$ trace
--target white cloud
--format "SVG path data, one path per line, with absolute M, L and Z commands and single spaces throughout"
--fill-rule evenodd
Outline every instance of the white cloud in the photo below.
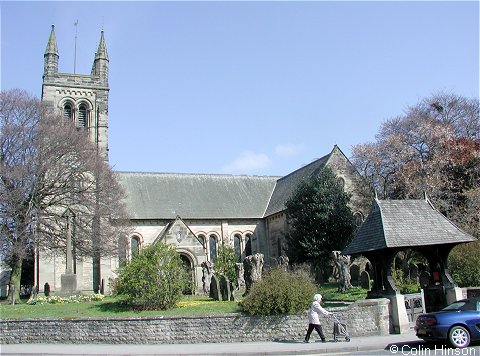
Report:
M 288 144 L 283 144 L 275 146 L 275 151 L 278 156 L 283 157 L 292 157 L 300 153 L 305 148 L 304 144 L 300 144 L 286 143 Z
M 261 170 L 265 169 L 270 166 L 272 162 L 268 155 L 261 153 L 257 153 L 250 151 L 243 151 L 235 160 L 223 167 L 223 171 L 226 173 L 237 174 L 250 174 L 255 173 L 259 174 Z

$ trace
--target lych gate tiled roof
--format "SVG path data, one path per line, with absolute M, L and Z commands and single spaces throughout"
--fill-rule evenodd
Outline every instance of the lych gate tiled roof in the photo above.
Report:
M 147 173 L 117 172 L 119 180 L 127 194 L 126 203 L 131 219 L 173 219 L 177 217 L 196 219 L 247 218 L 263 218 L 269 199 L 279 177 L 191 174 Z
M 428 200 L 376 200 L 369 215 L 359 229 L 352 242 L 341 253 L 347 255 L 389 248 L 394 248 L 449 244 L 476 241 L 475 238 L 460 229 L 433 207 Z

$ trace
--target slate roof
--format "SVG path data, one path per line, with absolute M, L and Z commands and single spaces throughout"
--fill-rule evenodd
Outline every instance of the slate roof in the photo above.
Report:
M 146 173 L 132 172 L 117 172 L 119 181 L 127 193 L 126 204 L 131 219 L 174 219 L 178 216 L 187 219 L 263 218 L 266 209 L 276 183 L 279 177 L 263 176 L 246 176 L 198 174 Z
M 477 241 L 474 237 L 461 230 L 437 210 L 433 206 L 427 199 L 422 200 L 375 200 L 371 211 L 364 222 L 360 227 L 353 240 L 341 253 L 347 255 L 389 248 L 396 248 L 445 244 L 455 244 L 466 242 Z
M 319 172 L 326 164 L 332 153 L 318 159 L 303 167 L 279 179 L 271 198 L 264 216 L 270 216 L 286 209 L 285 203 L 297 187 L 299 183 L 310 176 Z

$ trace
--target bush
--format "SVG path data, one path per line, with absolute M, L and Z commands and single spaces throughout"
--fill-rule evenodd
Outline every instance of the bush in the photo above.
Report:
M 448 267 L 451 274 L 456 283 L 461 287 L 475 287 L 480 286 L 480 241 L 465 244 L 461 244 L 453 248 L 448 258 Z
M 312 297 L 316 291 L 316 287 L 312 280 L 304 274 L 300 274 L 293 272 L 287 272 L 280 268 L 275 268 L 266 273 L 261 281 L 255 283 L 252 287 L 249 294 L 245 297 L 241 304 L 241 309 L 245 312 L 252 315 L 266 315 L 295 314 L 303 311 L 309 308 Z
M 166 309 L 173 308 L 178 301 L 182 298 L 182 292 L 189 287 L 190 279 L 184 268 L 180 256 L 176 251 L 174 247 L 161 243 L 149 246 L 136 256 L 132 260 L 128 265 L 119 270 L 119 275 L 114 293 L 119 296 L 122 302 L 141 310 L 154 309 Z
M 420 286 L 417 280 L 409 277 L 404 274 L 403 270 L 399 269 L 395 269 L 393 272 L 392 276 L 397 287 L 400 291 L 400 293 L 405 294 L 418 293 L 420 290 Z
M 229 280 L 232 285 L 237 285 L 235 263 L 236 265 L 236 260 L 234 248 L 230 246 L 224 245 L 219 245 L 218 256 L 214 263 L 214 270 L 217 275 L 221 275 L 225 276 Z

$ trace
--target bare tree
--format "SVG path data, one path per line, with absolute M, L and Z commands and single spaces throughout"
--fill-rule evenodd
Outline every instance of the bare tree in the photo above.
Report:
M 478 202 L 480 198 L 480 158 L 478 154 L 480 147 L 479 99 L 468 99 L 449 94 L 440 93 L 423 100 L 418 104 L 407 109 L 405 115 L 385 121 L 382 125 L 376 137 L 376 142 L 354 146 L 352 152 L 352 161 L 363 175 L 368 179 L 381 198 L 394 198 L 398 199 L 419 198 L 425 191 L 438 209 L 448 217 L 476 237 L 480 232 L 478 209 Z
M 73 123 L 42 109 L 39 100 L 20 90 L 0 92 L 0 118 L 1 122 L 0 153 L 0 204 L 1 242 L 2 254 L 12 268 L 9 293 L 14 290 L 18 300 L 23 259 L 36 247 L 46 255 L 55 251 L 66 252 L 66 226 L 68 219 L 73 219 L 75 226 L 75 250 L 77 256 L 90 256 L 96 258 L 104 256 L 114 256 L 118 251 L 118 239 L 128 232 L 126 210 L 123 204 L 124 193 L 107 163 L 98 155 L 95 145 L 90 141 L 85 131 L 75 127 Z
M 348 255 L 342 255 L 340 251 L 332 251 L 332 256 L 337 269 L 338 269 L 339 279 L 339 283 L 338 292 L 344 292 L 348 289 L 353 288 L 351 281 L 350 269 L 351 263 L 351 257 Z

